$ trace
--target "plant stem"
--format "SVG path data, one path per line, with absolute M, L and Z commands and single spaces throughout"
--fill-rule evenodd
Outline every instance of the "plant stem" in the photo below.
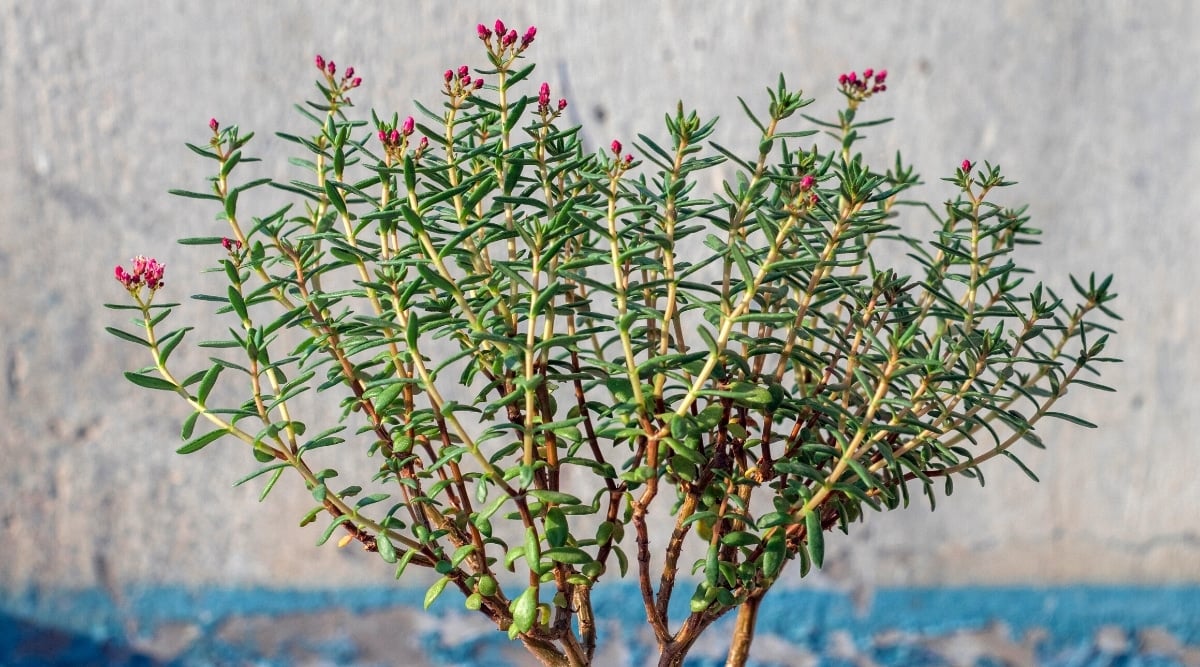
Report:
M 753 641 L 758 612 L 764 593 L 755 593 L 739 606 L 731 641 L 731 646 L 727 658 L 726 667 L 744 667 L 748 659 L 750 646 Z

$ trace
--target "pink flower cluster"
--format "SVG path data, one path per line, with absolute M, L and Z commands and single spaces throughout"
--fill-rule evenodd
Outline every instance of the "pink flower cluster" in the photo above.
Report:
M 324 73 L 330 84 L 336 86 L 338 92 L 343 93 L 351 89 L 359 87 L 362 83 L 362 78 L 355 76 L 355 70 L 352 66 L 345 70 L 340 80 L 335 82 L 335 77 L 337 70 L 335 62 L 331 60 L 327 62 L 321 55 L 317 54 L 314 60 L 316 67 Z
M 143 285 L 152 290 L 156 290 L 163 286 L 163 279 L 165 266 L 154 259 L 139 255 L 132 259 L 132 272 L 128 271 L 120 265 L 116 266 L 114 272 L 115 278 L 131 291 L 135 291 Z
M 863 71 L 861 79 L 855 71 L 840 75 L 838 80 L 843 89 L 852 89 L 861 93 L 872 94 L 886 91 L 887 70 L 875 71 L 870 68 Z
M 545 82 L 540 85 L 538 100 L 538 109 L 543 115 L 562 112 L 567 106 L 567 100 L 561 97 L 557 102 L 557 110 L 552 110 L 550 104 L 551 98 L 549 84 Z
M 231 255 L 235 255 L 244 246 L 241 240 L 224 237 L 221 242 L 222 247 Z
M 858 104 L 875 94 L 887 91 L 887 70 L 875 70 L 868 68 L 862 72 L 861 78 L 856 71 L 841 74 L 838 78 L 841 92 L 849 98 L 851 109 L 856 108 Z
M 494 31 L 481 23 L 477 25 L 477 33 L 480 40 L 485 42 L 491 50 L 492 45 L 491 39 L 495 34 L 500 50 L 515 48 L 515 53 L 520 53 L 529 47 L 534 41 L 537 30 L 535 26 L 529 26 L 519 40 L 519 46 L 517 30 L 508 28 L 501 19 L 497 19 L 494 24 Z
M 470 71 L 467 65 L 461 65 L 456 71 L 452 69 L 448 69 L 444 72 L 443 77 L 449 89 L 452 85 L 456 78 L 459 89 L 467 92 L 481 88 L 484 84 L 483 78 L 476 78 L 473 82 L 470 75 Z
M 611 152 L 619 159 L 623 148 L 622 143 L 618 140 L 614 139 L 610 145 Z M 626 154 L 623 159 L 625 166 L 631 165 L 633 161 L 633 156 L 630 154 Z

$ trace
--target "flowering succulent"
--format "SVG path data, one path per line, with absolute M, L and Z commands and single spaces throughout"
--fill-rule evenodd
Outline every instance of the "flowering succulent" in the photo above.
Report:
M 303 180 L 239 179 L 250 135 L 212 121 L 209 145 L 189 147 L 217 165 L 208 190 L 175 193 L 217 204 L 227 229 L 182 241 L 208 250 L 229 288 L 195 297 L 235 322 L 227 337 L 200 344 L 224 352 L 194 374 L 177 375 L 167 362 L 190 328 L 163 331 L 177 304 L 155 304 L 141 294 L 163 289 L 161 264 L 141 256 L 115 276 L 134 298 L 137 333 L 111 328 L 112 334 L 148 347 L 154 365 L 126 375 L 139 386 L 177 393 L 189 406 L 180 453 L 195 452 L 222 438 L 243 442 L 261 466 L 240 482 L 266 477 L 264 497 L 285 473 L 296 473 L 316 502 L 301 524 L 325 523 L 318 542 L 359 543 L 404 574 L 410 567 L 429 568 L 439 577 L 426 594 L 427 605 L 449 588 L 548 665 L 592 665 L 598 643 L 590 596 L 598 583 L 633 571 L 662 665 L 680 665 L 701 633 L 730 611 L 736 614 L 728 665 L 746 664 L 759 603 L 792 561 L 801 576 L 823 563 L 825 532 L 848 528 L 866 512 L 907 507 L 915 490 L 930 499 L 960 476 L 981 479 L 979 465 L 1001 455 L 1027 470 L 1011 449 L 1018 441 L 1043 446 L 1033 428 L 1046 417 L 1091 425 L 1052 408 L 1070 387 L 1107 389 L 1092 377 L 1105 361 L 1111 278 L 1074 281 L 1074 302 L 1029 279 L 1013 252 L 1039 234 L 1024 211 L 993 204 L 994 191 L 1011 185 L 994 165 L 964 161 L 950 181 L 957 192 L 940 210 L 905 199 L 920 183 L 911 166 L 872 169 L 858 151 L 861 103 L 886 89 L 886 70 L 845 73 L 837 82 L 848 103 L 833 123 L 803 116 L 815 129 L 784 129 L 810 101 L 780 78 L 761 117 L 744 101 L 757 148 L 747 154 L 710 141 L 715 123 L 679 107 L 666 117 L 665 139 L 639 133 L 634 155 L 617 139 L 605 149 L 585 146 L 579 128 L 558 125 L 565 99 L 552 108 L 549 81 L 523 94 L 533 66 L 520 63 L 536 34 L 496 23 L 476 26 L 491 66 L 474 79 L 467 65 L 444 71 L 443 106 L 369 123 L 345 116 L 360 78 L 317 55 L 323 98 L 302 112 L 314 125 L 307 136 L 281 133 L 300 153 Z M 375 477 L 336 485 L 337 470 L 317 468 L 315 451 L 374 457 Z M 299 203 L 250 218 L 241 212 L 255 190 L 270 184 Z M 913 261 L 911 275 L 880 265 L 876 243 L 904 247 Z M 668 617 L 683 569 L 694 574 L 686 618 Z M 341 412 L 301 414 L 295 397 L 314 389 Z M 220 381 L 249 394 L 240 405 L 217 405 L 212 392 Z M 666 502 L 674 523 L 655 535 L 649 512 Z M 701 190 L 717 167 L 734 172 L 717 193 Z M 826 129 L 834 145 L 805 142 Z M 926 214 L 935 229 L 920 233 Z

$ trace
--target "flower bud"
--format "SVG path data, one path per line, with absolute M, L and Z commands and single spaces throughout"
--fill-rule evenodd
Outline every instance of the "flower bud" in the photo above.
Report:
M 564 110 L 567 106 L 567 100 L 564 98 L 558 100 L 557 107 L 559 111 Z
M 404 136 L 408 136 L 412 134 L 414 130 L 415 125 L 415 121 L 413 117 L 409 116 L 403 122 L 401 128 L 401 132 Z
M 875 75 L 876 82 L 882 84 L 886 80 L 887 74 L 887 70 L 885 69 L 880 71 Z
M 503 46 L 510 46 L 517 42 L 518 37 L 517 33 L 514 28 L 504 35 L 502 42 Z
M 344 77 L 348 79 L 353 79 L 355 70 L 354 67 L 348 67 L 344 73 Z
M 316 66 L 319 70 L 324 71 L 326 66 L 325 59 L 319 54 L 315 56 L 315 62 Z
M 350 83 L 350 88 L 356 88 L 360 86 L 362 82 L 362 77 L 355 77 Z
M 388 138 L 390 143 L 393 145 L 398 145 L 401 140 L 401 135 L 399 130 L 393 129 L 390 133 Z
M 209 122 L 209 126 L 211 130 L 215 133 L 219 130 L 219 123 L 215 118 L 211 118 Z
M 498 37 L 501 37 L 506 34 L 507 30 L 505 24 L 499 19 L 497 19 L 494 25 L 495 32 Z
M 622 149 L 622 145 L 620 141 L 614 139 L 611 144 L 610 148 L 614 155 L 619 155 Z
M 336 65 L 334 61 L 328 61 L 326 70 L 330 76 L 336 74 Z
M 962 171 L 966 172 L 970 172 L 972 168 L 972 164 L 968 159 L 964 159 L 961 164 Z
M 800 190 L 806 192 L 812 189 L 815 183 L 815 178 L 811 175 L 805 175 L 800 182 Z
M 490 39 L 492 32 L 483 24 L 481 23 L 477 25 L 477 31 L 478 37 L 482 40 L 486 40 Z
M 444 73 L 444 78 L 445 82 L 449 83 L 454 77 L 454 71 L 448 68 Z
M 863 71 L 863 75 L 864 79 L 869 79 L 873 77 L 874 71 L 872 68 L 869 68 Z
M 428 148 L 429 143 L 427 137 L 422 137 L 418 145 L 418 150 L 422 152 Z
M 460 79 L 469 76 L 469 69 L 467 65 L 463 65 L 458 68 L 457 74 Z
M 484 82 L 483 78 L 477 78 L 474 82 L 474 88 L 477 90 L 483 87 L 484 83 Z
M 530 26 L 521 38 L 521 48 L 523 49 L 528 47 L 534 40 L 537 30 L 535 26 Z
M 539 90 L 538 102 L 540 107 L 548 107 L 550 102 L 550 90 L 547 82 L 543 82 L 540 87 Z

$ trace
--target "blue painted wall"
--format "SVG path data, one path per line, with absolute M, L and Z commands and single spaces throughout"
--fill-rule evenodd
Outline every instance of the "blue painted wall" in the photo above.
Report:
M 469 618 L 451 593 L 434 603 L 432 620 L 420 611 L 423 591 L 410 589 L 319 590 L 136 588 L 115 595 L 101 590 L 8 593 L 3 599 L 0 623 L 0 665 L 169 665 L 418 664 L 475 667 L 525 664 L 503 634 L 459 619 Z M 760 614 L 754 666 L 810 665 L 970 665 L 1038 664 L 1062 666 L 1109 666 L 1192 665 L 1200 663 L 1200 586 L 1128 587 L 881 589 L 860 608 L 846 594 L 830 591 L 780 591 L 767 598 Z M 626 665 L 644 665 L 655 653 L 642 634 L 642 613 L 634 587 L 618 587 L 595 595 L 601 647 L 611 641 L 626 645 Z M 422 619 L 411 627 L 386 626 L 400 660 L 389 661 L 362 649 L 383 619 Z M 722 666 L 721 625 L 711 631 L 716 643 L 699 645 L 688 667 Z M 273 625 L 290 638 L 266 646 L 254 628 Z M 317 621 L 323 631 L 297 631 L 297 623 Z M 461 633 L 452 644 L 443 633 L 449 623 Z M 404 642 L 419 646 L 419 658 Z

